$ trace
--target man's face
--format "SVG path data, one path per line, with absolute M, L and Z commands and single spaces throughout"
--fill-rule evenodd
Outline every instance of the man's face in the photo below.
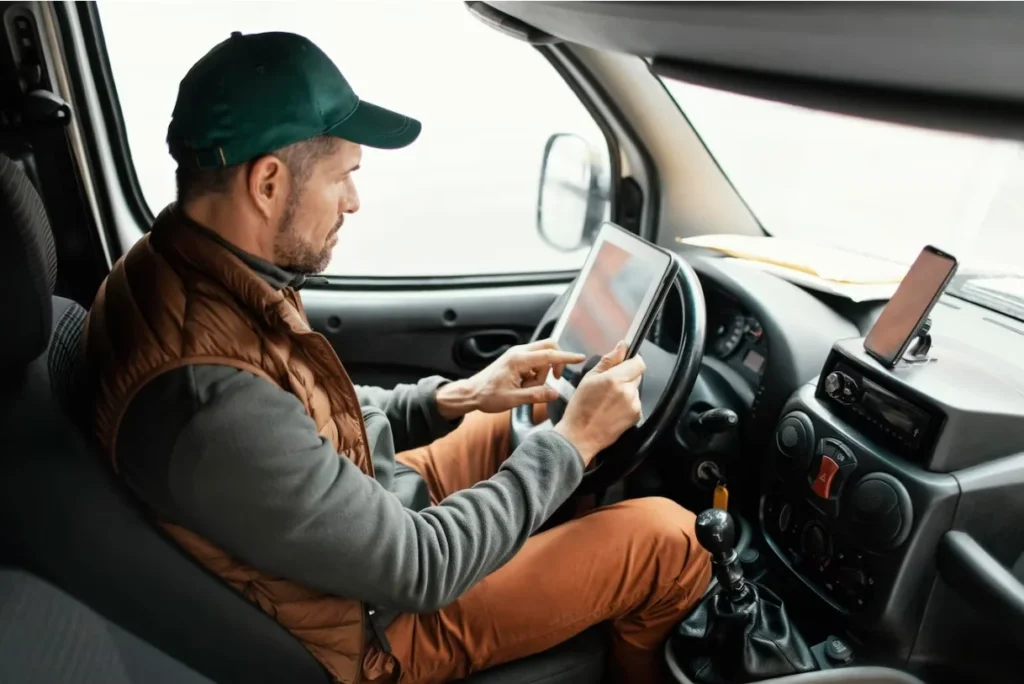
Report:
M 346 214 L 355 213 L 359 208 L 359 200 L 352 174 L 360 166 L 362 146 L 342 140 L 331 154 L 311 161 L 307 178 L 291 185 L 274 241 L 275 264 L 297 273 L 310 274 L 322 272 L 328 265 Z

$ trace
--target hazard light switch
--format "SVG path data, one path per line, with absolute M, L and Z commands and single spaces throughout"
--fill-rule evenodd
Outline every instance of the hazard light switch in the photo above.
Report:
M 820 497 L 827 500 L 829 497 L 833 481 L 840 468 L 834 459 L 826 455 L 821 455 L 819 471 L 812 485 L 812 490 Z

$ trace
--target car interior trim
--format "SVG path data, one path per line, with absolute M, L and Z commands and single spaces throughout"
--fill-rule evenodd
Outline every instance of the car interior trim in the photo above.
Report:
M 732 86 L 719 80 L 718 87 L 735 88 L 740 80 L 772 99 L 924 126 L 1021 139 L 1024 135 L 1021 117 L 1024 106 L 1024 90 L 1017 75 L 1024 52 L 1019 36 L 1024 32 L 1024 8 L 986 3 L 891 3 L 864 5 L 856 3 L 644 3 L 639 5 L 629 2 L 571 3 L 563 2 L 520 3 L 503 1 L 488 3 L 529 25 L 566 40 L 604 50 L 633 54 L 656 60 L 656 69 L 687 69 L 692 79 L 697 71 L 735 75 Z

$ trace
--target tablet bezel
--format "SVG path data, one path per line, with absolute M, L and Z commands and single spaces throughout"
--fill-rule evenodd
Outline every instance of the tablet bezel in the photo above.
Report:
M 611 222 L 604 222 L 600 229 L 552 331 L 550 338 L 558 342 L 567 325 L 570 313 L 578 300 L 585 282 L 604 243 L 610 243 L 627 251 L 633 255 L 641 255 L 645 258 L 662 264 L 661 272 L 647 291 L 624 339 L 627 345 L 627 359 L 636 354 L 658 311 L 672 282 L 675 271 L 675 256 L 670 252 L 649 242 Z M 576 388 L 563 378 L 557 378 L 549 371 L 546 384 L 556 390 L 561 398 L 568 402 Z

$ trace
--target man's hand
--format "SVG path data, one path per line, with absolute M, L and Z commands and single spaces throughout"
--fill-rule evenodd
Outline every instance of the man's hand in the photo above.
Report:
M 497 413 L 525 404 L 547 403 L 557 398 L 557 392 L 544 384 L 550 370 L 559 378 L 566 365 L 584 362 L 586 356 L 560 350 L 555 342 L 549 339 L 511 348 L 486 368 L 469 379 L 453 382 L 443 386 L 438 390 L 436 398 L 438 412 L 449 421 L 476 410 L 488 413 Z
M 621 341 L 610 353 L 601 358 L 597 365 L 583 377 L 555 430 L 573 444 L 581 454 L 585 467 L 602 450 L 614 443 L 627 429 L 637 424 L 641 416 L 642 408 L 638 390 L 641 377 L 647 367 L 639 356 L 623 361 L 627 348 Z

